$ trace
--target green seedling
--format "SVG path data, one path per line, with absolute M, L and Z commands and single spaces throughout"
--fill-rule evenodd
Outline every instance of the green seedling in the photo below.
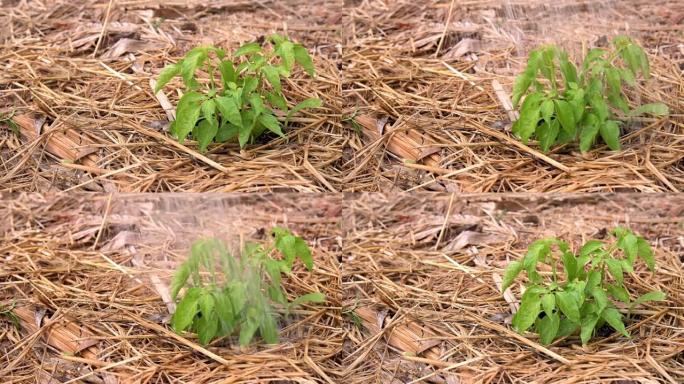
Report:
M 263 46 L 255 42 L 240 46 L 229 59 L 224 50 L 213 47 L 197 47 L 189 51 L 182 60 L 163 69 L 158 76 L 155 93 L 164 87 L 174 77 L 181 76 L 185 86 L 185 92 L 180 99 L 176 108 L 176 120 L 170 125 L 170 131 L 182 144 L 189 134 L 198 142 L 200 151 L 204 152 L 212 141 L 223 142 L 237 139 L 241 148 L 255 140 L 268 130 L 281 137 L 286 137 L 282 131 L 283 123 L 278 119 L 275 109 L 280 110 L 286 124 L 294 114 L 303 109 L 320 107 L 322 103 L 318 98 L 308 98 L 289 110 L 287 101 L 282 92 L 282 79 L 290 76 L 296 63 L 310 75 L 314 76 L 314 65 L 305 47 L 279 35 L 272 35 L 266 39 Z M 208 82 L 200 83 L 195 76 L 201 68 L 208 74 Z
M 15 306 L 14 303 L 11 306 L 7 307 L 0 305 L 0 317 L 4 317 L 8 319 L 18 331 L 20 328 L 20 322 L 19 317 L 15 314 L 13 310 Z
M 522 297 L 520 307 L 513 317 L 512 325 L 520 334 L 532 327 L 540 336 L 540 341 L 547 346 L 557 338 L 570 335 L 579 330 L 582 344 L 586 345 L 596 331 L 606 323 L 625 336 L 629 336 L 622 319 L 622 314 L 615 305 L 614 300 L 621 302 L 629 311 L 643 302 L 665 300 L 665 294 L 659 291 L 649 292 L 632 301 L 624 283 L 624 274 L 634 272 L 634 264 L 638 257 L 645 262 L 650 271 L 655 272 L 655 262 L 653 252 L 648 242 L 626 229 L 617 227 L 611 233 L 613 241 L 590 240 L 581 247 L 579 254 L 574 254 L 567 243 L 555 238 L 540 239 L 531 244 L 523 260 L 510 262 L 505 271 L 501 291 L 506 290 L 522 271 L 526 271 L 528 282 Z M 537 270 L 540 263 L 549 265 L 544 276 Z M 563 267 L 563 274 L 556 269 L 560 261 Z
M 174 301 L 183 287 L 187 288 L 171 319 L 171 327 L 178 333 L 190 330 L 196 333 L 201 344 L 206 344 L 218 337 L 239 334 L 239 345 L 247 345 L 258 331 L 265 342 L 271 344 L 278 343 L 278 334 L 276 305 L 288 312 L 292 307 L 311 302 L 319 303 L 325 301 L 325 296 L 318 292 L 306 294 L 289 302 L 282 287 L 282 274 L 289 275 L 297 258 L 311 271 L 313 267 L 312 254 L 306 242 L 285 229 L 276 227 L 272 231 L 273 241 L 267 244 L 247 243 L 238 258 L 231 255 L 220 241 L 213 239 L 200 240 L 192 245 L 190 256 L 178 269 L 172 280 L 171 293 Z
M 0 114 L 0 124 L 6 124 L 10 129 L 16 136 L 20 136 L 20 129 L 13 119 L 12 119 L 14 115 L 14 111 L 7 116 L 2 115 L 4 114 Z
M 579 147 L 582 152 L 588 151 L 600 137 L 611 150 L 620 150 L 620 120 L 616 119 L 615 110 L 627 117 L 649 114 L 658 116 L 668 114 L 668 107 L 661 103 L 646 104 L 631 110 L 623 88 L 627 85 L 633 87 L 637 86 L 637 77 L 639 73 L 647 80 L 650 71 L 647 56 L 641 47 L 625 36 L 616 36 L 608 49 L 596 48 L 589 51 L 579 69 L 570 60 L 566 52 L 554 46 L 544 46 L 531 52 L 524 72 L 517 77 L 513 89 L 512 100 L 514 107 L 518 107 L 521 98 L 525 97 L 519 109 L 520 117 L 513 125 L 512 132 L 526 144 L 532 136 L 537 140 L 542 150 L 546 152 L 554 145 L 579 141 Z

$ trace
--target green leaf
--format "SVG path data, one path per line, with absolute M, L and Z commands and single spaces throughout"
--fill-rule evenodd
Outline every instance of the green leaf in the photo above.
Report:
M 198 310 L 198 301 L 200 296 L 203 292 L 203 290 L 199 288 L 194 287 L 189 289 L 184 297 L 177 306 L 170 323 L 175 332 L 179 333 L 186 330 L 191 324 Z
M 254 111 L 255 117 L 257 117 L 262 114 L 265 110 L 263 102 L 260 95 L 255 93 L 250 95 L 249 94 L 248 100 Z
M 623 277 L 622 264 L 620 260 L 612 259 L 606 259 L 605 262 L 608 269 L 611 274 L 618 284 L 623 285 Z
M 541 310 L 541 301 L 538 294 L 530 294 L 526 291 L 522 298 L 520 307 L 513 317 L 512 324 L 519 333 L 525 332 L 528 328 L 534 324 Z
M 519 261 L 513 261 L 509 263 L 504 272 L 501 291 L 503 292 L 512 284 L 515 279 L 523 269 L 523 264 Z
M 633 116 L 638 116 L 644 114 L 648 114 L 656 116 L 667 116 L 669 113 L 669 109 L 665 104 L 661 103 L 652 103 L 648 104 L 645 104 L 638 107 L 629 114 Z
M 614 297 L 619 300 L 627 304 L 629 304 L 630 300 L 629 294 L 627 290 L 622 286 L 612 285 L 608 285 L 607 288 L 608 292 Z
M 313 260 L 311 252 L 308 246 L 304 240 L 299 237 L 295 237 L 294 250 L 297 256 L 304 264 L 309 271 L 311 271 L 313 267 Z
M 528 251 L 523 259 L 523 267 L 527 270 L 531 268 L 535 268 L 538 261 L 544 261 L 546 257 L 550 251 L 550 239 L 541 239 L 535 241 L 528 247 Z
M 189 277 L 190 273 L 190 269 L 188 263 L 183 263 L 175 273 L 171 283 L 171 296 L 172 300 L 175 300 L 180 290 L 186 282 Z
M 224 330 L 226 333 L 231 332 L 235 324 L 235 315 L 228 293 L 220 292 L 216 292 L 214 295 L 215 307 L 215 311 L 220 323 L 223 325 Z
M 636 259 L 638 252 L 638 240 L 636 236 L 632 233 L 627 233 L 619 244 L 620 247 L 624 252 L 628 260 L 632 261 Z
M 194 128 L 200 114 L 200 105 L 204 99 L 203 95 L 197 92 L 191 91 L 183 95 L 179 101 L 176 111 L 177 118 L 173 125 L 173 132 L 176 136 L 180 144 L 182 144 L 187 136 Z
M 601 273 L 598 269 L 593 269 L 589 271 L 586 282 L 586 292 L 591 292 L 592 289 L 600 285 L 602 278 Z
M 242 99 L 243 101 L 247 101 L 248 99 L 257 88 L 260 81 L 256 78 L 251 76 L 246 76 L 244 80 L 242 91 Z
M 199 146 L 199 151 L 204 153 L 209 145 L 216 135 L 218 131 L 218 125 L 210 123 L 208 120 L 204 119 L 197 125 L 193 131 L 193 135 L 198 142 Z
M 258 323 L 248 321 L 243 323 L 242 324 L 240 329 L 239 342 L 240 346 L 245 346 L 249 344 L 259 327 Z
M 192 89 L 196 87 L 197 83 L 194 79 L 194 75 L 197 69 L 205 62 L 208 57 L 206 47 L 196 47 L 188 52 L 183 60 L 179 63 L 181 68 L 180 70 L 184 83 L 188 89 Z
M 643 259 L 650 271 L 653 272 L 655 269 L 655 262 L 654 255 L 652 249 L 650 245 L 647 241 L 640 237 L 637 237 L 637 256 Z
M 555 100 L 555 106 L 556 114 L 564 131 L 569 135 L 574 137 L 576 134 L 576 128 L 575 115 L 572 107 L 567 101 L 561 100 Z
M 604 141 L 608 146 L 612 150 L 616 151 L 620 149 L 620 142 L 619 137 L 620 133 L 620 129 L 616 121 L 609 120 L 600 126 L 600 134 Z
M 540 147 L 543 152 L 548 152 L 551 147 L 555 142 L 559 132 L 559 124 L 557 120 L 553 120 L 551 124 L 545 122 L 538 126 L 536 130 L 536 137 L 538 138 Z
M 608 307 L 604 309 L 601 316 L 611 327 L 618 331 L 625 336 L 629 337 L 629 336 L 622 321 L 622 315 L 617 309 Z
M 252 133 L 252 125 L 250 124 L 246 124 L 240 127 L 239 128 L 238 139 L 240 147 L 243 148 L 248 143 Z
M 204 315 L 204 311 L 202 317 L 198 321 L 198 337 L 200 344 L 205 345 L 209 343 L 216 335 L 218 331 L 219 327 L 219 320 L 216 312 L 211 311 L 208 315 Z
M 556 306 L 555 295 L 551 293 L 547 293 L 543 295 L 541 299 L 542 307 L 544 310 L 547 316 L 551 316 Z
M 576 91 L 572 92 L 571 97 L 568 101 L 572 107 L 573 111 L 573 115 L 575 119 L 576 125 L 580 123 L 584 115 L 584 111 L 586 106 L 586 102 L 584 97 L 585 93 L 583 89 L 577 89 Z
M 532 93 L 526 97 L 520 111 L 520 117 L 514 124 L 512 129 L 514 134 L 520 137 L 520 138 L 525 145 L 535 131 L 540 117 L 540 103 L 543 97 L 542 93 Z
M 243 125 L 242 119 L 239 108 L 236 102 L 233 98 L 225 96 L 221 96 L 214 99 L 216 104 L 216 105 L 224 120 L 229 122 L 234 125 L 240 127 Z
M 181 69 L 179 64 L 172 64 L 165 67 L 160 73 L 157 78 L 157 81 L 154 90 L 155 94 L 159 92 L 171 79 L 179 74 Z
M 562 256 L 562 260 L 566 276 L 568 281 L 573 281 L 577 276 L 577 271 L 578 267 L 577 260 L 572 252 L 566 251 L 568 252 L 563 252 Z
M 551 118 L 553 114 L 554 110 L 554 104 L 553 100 L 547 99 L 541 103 L 541 107 L 540 110 L 542 118 L 549 124 L 551 123 Z
M 555 66 L 554 59 L 556 55 L 556 49 L 553 45 L 548 45 L 542 48 L 542 65 L 540 68 L 545 77 L 551 81 L 555 82 Z
M 215 336 L 218 329 L 218 318 L 217 318 L 214 310 L 215 304 L 214 297 L 211 293 L 204 291 L 199 298 L 198 303 L 199 309 L 201 313 L 201 317 L 199 317 L 197 327 L 199 340 L 202 345 L 207 344 Z
M 619 94 L 609 94 L 608 97 L 610 104 L 619 109 L 624 113 L 627 114 L 629 113 L 629 106 L 627 102 L 623 97 L 621 93 L 617 93 Z
M 269 259 L 263 260 L 263 264 L 267 272 L 270 277 L 273 284 L 279 288 L 281 281 L 281 269 L 280 265 L 282 262 L 281 260 Z
M 630 70 L 635 75 L 640 68 L 639 56 L 632 47 L 632 45 L 630 45 L 620 49 L 619 53 L 621 57 L 627 64 Z
M 632 264 L 629 260 L 623 259 L 621 259 L 620 262 L 622 269 L 627 273 L 633 273 L 634 271 Z
M 280 75 L 279 71 L 277 68 L 270 66 L 266 66 L 261 69 L 267 80 L 272 86 L 274 91 L 279 94 L 282 90 Z
M 646 54 L 637 44 L 631 44 L 625 48 L 633 62 L 634 63 L 630 63 L 630 68 L 635 74 L 637 69 L 641 70 L 642 74 L 644 78 L 648 79 L 650 70 L 648 60 Z
M 585 123 L 582 128 L 580 132 L 580 149 L 582 153 L 586 152 L 590 149 L 593 144 L 598 133 L 599 133 L 598 120 L 594 114 L 588 114 L 585 119 Z
M 265 127 L 270 131 L 275 133 L 281 137 L 286 137 L 282 131 L 280 122 L 278 121 L 276 117 L 270 114 L 263 114 L 258 117 L 258 121 Z
M 239 281 L 234 280 L 227 285 L 229 297 L 233 307 L 233 313 L 238 314 L 242 312 L 245 307 L 247 301 L 246 292 L 246 287 L 244 283 Z
M 278 335 L 277 326 L 274 318 L 270 315 L 263 316 L 263 318 L 259 328 L 260 333 L 262 337 L 267 344 L 278 344 Z
M 215 137 L 215 140 L 222 143 L 237 137 L 239 131 L 239 127 L 235 125 L 228 122 L 224 122 L 220 127 Z
M 578 304 L 575 298 L 571 293 L 563 291 L 555 292 L 556 298 L 556 302 L 558 306 L 565 316 L 569 318 L 572 322 L 580 322 L 580 317 Z
M 290 303 L 291 308 L 292 307 L 308 303 L 321 303 L 325 302 L 326 297 L 323 293 L 314 292 L 297 297 L 294 301 Z
M 275 44 L 279 44 L 288 39 L 282 35 L 276 34 L 275 33 L 271 35 L 267 38 L 270 40 Z
M 236 139 L 238 135 L 240 127 L 227 121 L 223 121 L 221 125 L 220 125 L 214 138 L 215 142 L 222 143 L 227 142 Z
M 228 60 L 224 60 L 219 63 L 218 69 L 221 75 L 222 81 L 226 88 L 228 83 L 236 83 L 238 74 L 235 69 L 232 61 Z
M 593 334 L 594 329 L 600 317 L 594 313 L 589 314 L 589 315 L 582 319 L 580 336 L 583 345 L 586 345 L 591 338 Z
M 596 93 L 590 97 L 589 102 L 593 109 L 600 122 L 604 122 L 610 115 L 609 109 L 604 99 L 600 94 Z
M 611 94 L 617 95 L 621 94 L 621 79 L 620 72 L 616 68 L 612 67 L 608 67 L 605 72 L 605 76 L 608 87 L 608 93 Z
M 539 320 L 537 329 L 538 328 L 540 336 L 540 340 L 543 345 L 548 345 L 552 343 L 556 336 L 557 336 L 560 324 L 560 317 L 557 313 L 553 313 L 555 314 L 545 316 L 545 317 Z
M 295 44 L 293 48 L 294 59 L 310 76 L 314 76 L 315 71 L 314 66 L 312 60 L 307 51 L 303 46 L 299 44 Z
M 270 104 L 274 106 L 282 111 L 286 112 L 288 108 L 287 103 L 285 99 L 281 94 L 268 93 L 267 92 L 266 97 Z
M 205 152 L 208 144 L 212 142 L 218 131 L 218 122 L 215 115 L 216 105 L 214 99 L 209 99 L 202 103 L 201 107 L 203 118 L 193 130 L 193 135 L 198 142 L 200 152 Z
M 583 76 L 587 74 L 585 73 L 592 63 L 596 61 L 603 56 L 606 52 L 605 50 L 599 48 L 595 48 L 591 50 L 590 50 L 586 56 L 582 66 L 583 68 Z
M 590 255 L 598 251 L 602 251 L 604 243 L 602 241 L 596 240 L 590 240 L 584 244 L 580 251 L 580 256 L 585 256 Z
M 635 307 L 643 303 L 651 301 L 662 301 L 666 299 L 666 294 L 660 291 L 651 291 L 637 298 L 633 303 L 631 307 Z
M 542 52 L 539 50 L 535 50 L 530 53 L 526 68 L 522 74 L 517 77 L 513 87 L 512 100 L 513 107 L 517 107 L 521 98 L 527 91 L 535 78 L 537 72 L 542 59 Z
M 566 88 L 568 88 L 570 83 L 578 83 L 577 72 L 575 65 L 570 61 L 569 62 L 567 53 L 564 50 L 559 56 L 560 69 L 565 81 Z
M 280 44 L 278 44 L 275 53 L 282 58 L 285 68 L 290 72 L 291 72 L 295 61 L 294 46 L 292 42 L 288 41 L 284 41 Z
M 608 305 L 609 301 L 605 291 L 599 286 L 598 287 L 594 287 L 591 291 L 591 293 L 595 300 L 598 307 L 596 312 L 601 312 Z
M 315 98 L 308 98 L 298 104 L 289 111 L 286 118 L 286 124 L 293 115 L 299 111 L 303 109 L 313 108 L 317 108 L 321 107 L 322 103 L 321 99 Z
M 261 52 L 261 48 L 259 44 L 257 43 L 249 43 L 240 47 L 234 52 L 233 56 L 237 58 L 238 57 L 245 55 L 251 55 L 256 53 Z
M 570 321 L 570 320 L 565 317 L 564 317 L 560 319 L 560 323 L 559 328 L 557 333 L 557 337 L 562 337 L 567 336 L 572 334 L 577 330 L 580 325 L 578 323 Z
M 621 78 L 629 85 L 633 87 L 636 86 L 636 80 L 633 73 L 630 70 L 626 69 L 618 69 Z

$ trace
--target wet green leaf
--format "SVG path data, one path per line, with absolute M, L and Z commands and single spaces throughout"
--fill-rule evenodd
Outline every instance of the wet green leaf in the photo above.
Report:
M 523 264 L 519 261 L 513 261 L 508 264 L 504 272 L 501 291 L 505 291 L 510 286 L 523 269 Z
M 622 321 L 622 315 L 617 309 L 613 308 L 605 308 L 602 313 L 601 316 L 611 327 L 618 331 L 625 336 L 630 337 L 626 330 L 623 322 Z
M 205 97 L 201 94 L 197 92 L 192 91 L 183 95 L 179 101 L 176 112 L 177 118 L 173 125 L 173 130 L 179 141 L 182 144 L 189 133 L 194 129 L 201 112 L 200 106 Z
M 164 68 L 160 73 L 157 78 L 156 83 L 154 90 L 155 94 L 161 90 L 171 79 L 180 74 L 180 69 L 181 71 L 180 65 L 176 64 L 171 64 Z
M 565 316 L 567 316 L 571 321 L 576 322 L 580 322 L 579 308 L 576 299 L 573 295 L 568 292 L 556 292 L 556 302 L 558 306 Z
M 620 142 L 619 137 L 620 133 L 620 129 L 616 121 L 609 120 L 600 126 L 600 134 L 605 143 L 607 144 L 610 149 L 616 151 L 620 149 Z
M 656 116 L 667 116 L 669 113 L 668 107 L 662 103 L 652 103 L 650 104 L 645 104 L 638 107 L 631 112 L 631 116 L 638 116 L 644 114 L 648 114 Z

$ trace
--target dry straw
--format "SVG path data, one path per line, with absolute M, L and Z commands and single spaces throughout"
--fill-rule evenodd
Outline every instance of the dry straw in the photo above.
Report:
M 0 191 L 80 190 L 138 192 L 187 191 L 294 191 L 305 192 L 419 190 L 478 192 L 513 192 L 680 191 L 684 185 L 683 102 L 681 12 L 676 1 L 649 4 L 633 1 L 596 4 L 578 0 L 555 2 L 551 7 L 540 2 L 485 1 L 451 2 L 420 1 L 275 1 L 165 2 L 163 6 L 141 1 L 21 3 L 3 6 L 0 19 L 5 27 L 0 33 L 0 113 L 22 115 L 21 139 L 3 130 L 0 142 L 3 173 L 0 177 Z M 196 144 L 178 145 L 166 132 L 168 113 L 179 97 L 169 86 L 160 98 L 152 94 L 150 84 L 163 66 L 178 59 L 191 46 L 212 43 L 229 49 L 272 32 L 286 33 L 312 50 L 318 75 L 313 80 L 297 73 L 285 87 L 286 96 L 293 101 L 319 96 L 325 108 L 300 115 L 289 128 L 289 140 L 264 141 L 241 152 L 236 144 L 216 145 L 205 155 L 198 153 Z M 636 102 L 665 102 L 671 111 L 670 117 L 627 121 L 622 152 L 612 152 L 602 146 L 583 156 L 575 146 L 566 146 L 542 155 L 534 142 L 527 147 L 511 136 L 508 93 L 529 49 L 543 42 L 556 42 L 578 56 L 617 32 L 630 34 L 647 48 L 654 77 L 630 94 Z M 77 158 L 57 148 L 80 154 Z
M 436 383 L 506 383 L 510 382 L 563 383 L 657 382 L 679 383 L 684 380 L 684 272 L 682 267 L 684 247 L 684 197 L 679 195 L 645 196 L 632 194 L 614 195 L 567 195 L 555 197 L 537 195 L 507 196 L 486 195 L 453 197 L 448 195 L 388 196 L 367 194 L 347 202 L 343 289 L 347 319 L 356 319 L 357 325 L 347 324 L 350 339 L 343 362 L 350 383 L 374 382 L 399 383 L 425 381 Z M 655 246 L 658 269 L 654 276 L 642 265 L 625 283 L 635 296 L 657 288 L 667 293 L 667 301 L 646 305 L 634 310 L 627 325 L 632 334 L 629 340 L 606 327 L 583 349 L 578 335 L 559 340 L 548 347 L 541 346 L 535 334 L 518 335 L 511 329 L 510 321 L 519 299 L 522 284 L 516 284 L 509 295 L 501 296 L 501 276 L 508 261 L 521 257 L 531 242 L 542 237 L 559 236 L 577 247 L 582 241 L 605 236 L 607 230 L 617 225 L 628 226 L 644 236 Z

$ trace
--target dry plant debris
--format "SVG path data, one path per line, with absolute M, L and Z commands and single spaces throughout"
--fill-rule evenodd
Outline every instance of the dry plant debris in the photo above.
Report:
M 636 194 L 578 195 L 450 195 L 444 194 L 394 195 L 362 194 L 345 202 L 349 208 L 344 213 L 345 232 L 342 287 L 349 335 L 343 360 L 350 383 L 365 382 L 404 383 L 421 381 L 438 383 L 549 382 L 559 383 L 662 382 L 676 383 L 684 381 L 684 258 L 684 197 L 680 195 L 644 196 Z M 515 297 L 501 295 L 501 276 L 509 260 L 519 259 L 530 243 L 539 238 L 554 236 L 576 243 L 606 235 L 606 230 L 618 225 L 627 226 L 651 241 L 659 267 L 654 277 L 643 264 L 624 282 L 636 296 L 659 288 L 668 295 L 668 301 L 648 304 L 636 311 L 627 326 L 632 335 L 629 339 L 606 328 L 583 349 L 578 336 L 566 337 L 545 348 L 534 334 L 518 335 L 509 325 L 522 283 L 514 284 Z M 481 233 L 481 237 L 472 236 L 465 246 L 455 247 L 455 243 L 464 244 L 463 233 Z
M 684 119 L 682 5 L 674 0 L 652 3 L 635 0 L 597 4 L 585 0 L 543 1 L 380 1 L 324 0 L 306 1 L 198 1 L 148 2 L 133 0 L 107 2 L 91 0 L 77 4 L 61 0 L 45 2 L 5 1 L 0 6 L 0 23 L 10 26 L 0 31 L 0 114 L 31 116 L 44 127 L 42 136 L 14 135 L 3 125 L 0 132 L 0 191 L 82 190 L 133 192 L 296 191 L 305 192 L 427 190 L 458 192 L 539 192 L 680 191 L 684 185 Z M 168 136 L 169 114 L 180 95 L 153 95 L 150 83 L 165 65 L 176 61 L 193 46 L 211 44 L 230 50 L 273 33 L 287 34 L 311 50 L 318 75 L 312 79 L 300 74 L 289 80 L 283 90 L 289 101 L 320 97 L 324 107 L 296 119 L 285 140 L 262 141 L 241 151 L 237 144 L 211 145 L 207 154 L 201 154 L 195 141 L 180 146 Z M 663 102 L 670 108 L 669 117 L 632 119 L 627 126 L 628 134 L 621 139 L 622 151 L 614 152 L 603 146 L 583 155 L 571 144 L 542 155 L 537 144 L 523 145 L 511 136 L 510 92 L 516 75 L 522 70 L 528 50 L 542 43 L 555 43 L 578 57 L 618 33 L 630 35 L 644 47 L 652 64 L 653 77 L 628 95 L 638 103 Z M 94 164 L 81 160 L 67 162 L 50 148 L 60 144 L 57 131 L 76 132 L 70 141 L 86 144 Z M 365 116 L 393 129 L 358 134 L 354 116 Z
M 186 382 L 198 383 L 287 381 L 296 382 L 337 382 L 343 370 L 337 357 L 342 351 L 341 305 L 338 227 L 341 203 L 335 195 L 308 199 L 294 204 L 296 197 L 289 194 L 240 196 L 184 195 L 120 195 L 116 197 L 84 194 L 51 196 L 34 194 L 2 199 L 0 216 L 8 219 L 1 224 L 0 257 L 0 304 L 13 310 L 21 322 L 18 330 L 6 317 L 0 317 L 0 354 L 5 362 L 0 370 L 4 382 L 78 382 L 101 383 Z M 237 247 L 242 242 L 264 236 L 263 230 L 275 225 L 286 225 L 309 241 L 315 262 L 313 273 L 297 267 L 284 284 L 289 299 L 313 291 L 324 292 L 327 301 L 314 310 L 304 307 L 294 310 L 282 327 L 280 343 L 274 345 L 254 344 L 239 350 L 236 340 L 217 340 L 203 348 L 193 336 L 178 337 L 169 327 L 170 311 L 165 303 L 171 277 L 176 267 L 186 257 L 189 244 L 200 236 L 216 236 Z

